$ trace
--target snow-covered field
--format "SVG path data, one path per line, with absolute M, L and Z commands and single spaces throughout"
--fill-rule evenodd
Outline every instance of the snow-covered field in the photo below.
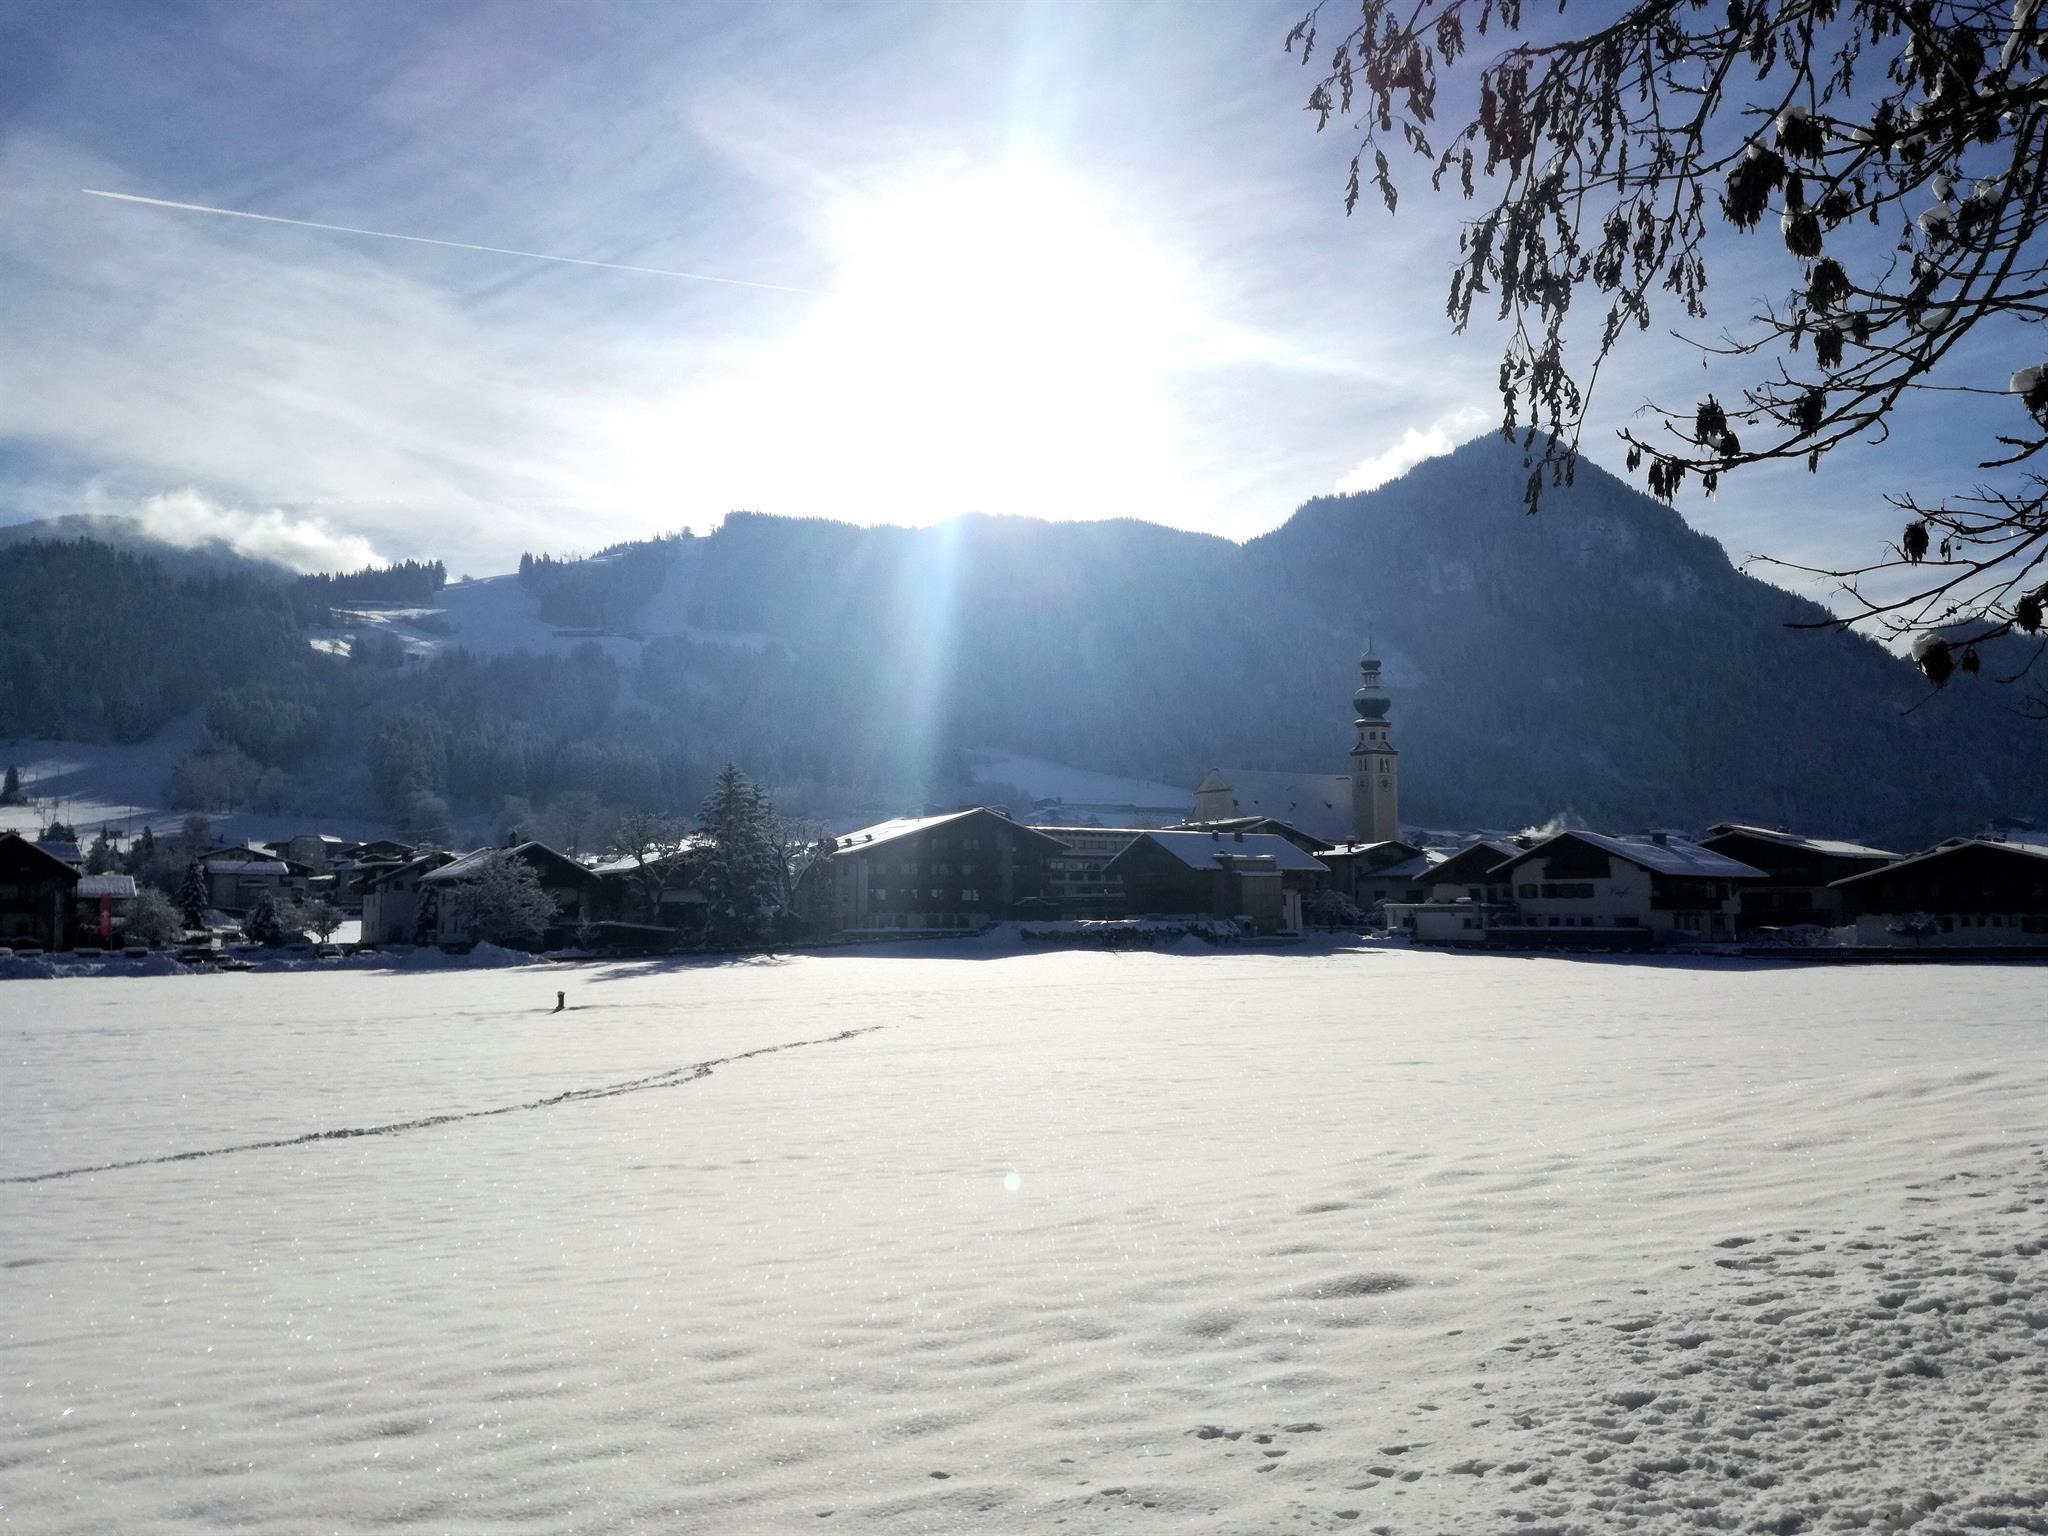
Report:
M 1372 951 L 1007 955 L 964 949 L 944 955 L 845 954 L 774 962 L 8 982 L 0 996 L 0 1521 L 23 1531 L 1126 1531 L 2048 1530 L 2048 1053 L 2037 968 L 1775 968 Z

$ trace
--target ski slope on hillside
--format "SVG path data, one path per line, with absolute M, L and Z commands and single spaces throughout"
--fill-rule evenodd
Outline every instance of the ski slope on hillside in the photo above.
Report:
M 22 1531 L 759 1531 L 1814 1530 L 2043 1528 L 2048 1098 L 2033 968 L 1804 969 L 1362 951 L 1024 955 L 967 947 L 744 962 L 5 983 L 0 1018 L 0 1521 Z

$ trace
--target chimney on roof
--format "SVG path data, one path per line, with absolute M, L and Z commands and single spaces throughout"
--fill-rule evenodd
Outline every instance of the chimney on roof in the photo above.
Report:
M 1244 841 L 1244 834 L 1242 830 L 1239 830 L 1234 833 L 1234 840 L 1240 843 Z
M 1656 846 L 1668 846 L 1669 838 L 1667 833 L 1663 831 L 1652 831 L 1651 840 Z

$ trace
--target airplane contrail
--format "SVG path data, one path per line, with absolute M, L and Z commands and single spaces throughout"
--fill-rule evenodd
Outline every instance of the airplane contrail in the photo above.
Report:
M 646 275 L 650 275 L 810 296 L 823 296 L 824 290 L 695 272 L 618 263 L 347 226 L 83 187 L 82 194 L 138 205 L 280 224 L 331 232 Z

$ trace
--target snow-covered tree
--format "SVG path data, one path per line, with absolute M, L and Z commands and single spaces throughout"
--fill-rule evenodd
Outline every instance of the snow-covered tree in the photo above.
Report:
M 135 899 L 128 909 L 126 933 L 130 940 L 156 946 L 170 944 L 179 938 L 183 926 L 178 908 L 162 891 L 150 886 L 139 886 Z
M 473 930 L 478 939 L 509 947 L 537 947 L 558 915 L 555 901 L 542 886 L 536 869 L 527 861 L 500 850 L 484 862 L 476 878 L 465 883 L 463 898 L 469 905 Z
M 1939 919 L 1929 913 L 1916 912 L 1909 914 L 1903 914 L 1887 924 L 1887 932 L 1897 937 L 1910 937 L 1918 948 L 1928 937 L 1940 935 L 1943 930 Z
M 327 942 L 343 921 L 343 914 L 332 902 L 323 897 L 317 897 L 299 905 L 297 912 L 299 926 L 322 943 Z

